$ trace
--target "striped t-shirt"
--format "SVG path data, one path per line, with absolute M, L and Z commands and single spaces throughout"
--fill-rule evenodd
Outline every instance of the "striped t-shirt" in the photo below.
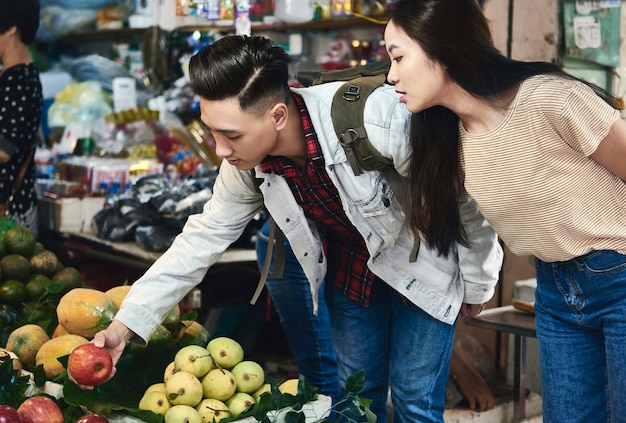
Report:
M 544 261 L 565 261 L 593 250 L 615 250 L 626 255 L 626 182 L 589 157 L 608 133 L 614 122 L 621 117 L 619 112 L 607 104 L 588 87 L 582 83 L 550 75 L 542 75 L 529 78 L 523 82 L 505 118 L 497 128 L 482 134 L 469 134 L 459 125 L 462 148 L 461 160 L 465 173 L 465 185 L 468 192 L 477 202 L 483 214 L 512 252 L 522 255 L 534 255 Z

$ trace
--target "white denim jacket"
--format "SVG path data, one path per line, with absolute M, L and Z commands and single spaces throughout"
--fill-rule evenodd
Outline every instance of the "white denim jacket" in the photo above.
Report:
M 330 105 L 340 82 L 293 90 L 303 97 L 323 152 L 328 175 L 338 190 L 343 208 L 351 222 L 362 235 L 370 254 L 368 265 L 371 271 L 415 304 L 440 321 L 453 324 L 462 303 L 484 303 L 492 297 L 501 267 L 503 254 L 495 233 L 480 213 L 475 203 L 469 199 L 461 205 L 462 220 L 472 245 L 468 248 L 458 245 L 454 254 L 444 259 L 422 242 L 416 262 L 408 262 L 414 239 L 404 225 L 404 216 L 399 203 L 379 172 L 366 172 L 358 176 L 354 175 L 335 134 L 330 117 Z M 264 180 L 260 186 L 261 195 L 249 171 L 240 171 L 223 161 L 210 199 L 201 214 L 190 216 L 182 232 L 170 247 L 133 286 L 115 317 L 138 335 L 144 343 L 171 308 L 183 298 L 187 292 L 202 281 L 208 269 L 217 262 L 223 252 L 241 235 L 247 224 L 264 205 L 284 233 L 310 282 L 316 309 L 319 287 L 326 273 L 326 261 L 319 231 L 305 216 L 283 177 L 263 173 L 258 165 L 255 170 L 257 178 Z M 364 122 L 369 139 L 381 154 L 392 159 L 399 172 L 406 176 L 410 157 L 408 138 L 410 115 L 391 86 L 385 86 L 372 93 L 366 102 Z

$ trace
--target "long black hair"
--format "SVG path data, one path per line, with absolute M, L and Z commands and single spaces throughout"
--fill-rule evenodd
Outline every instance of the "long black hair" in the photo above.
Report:
M 254 113 L 261 113 L 274 104 L 281 102 L 288 104 L 290 97 L 290 92 L 288 84 L 289 71 L 288 67 L 290 60 L 289 56 L 283 48 L 274 45 L 270 39 L 259 36 L 227 36 L 203 48 L 190 59 L 189 71 L 192 89 L 201 97 L 208 100 L 222 100 L 233 97 L 237 97 L 242 110 Z
M 619 108 L 617 100 L 600 87 L 567 74 L 558 65 L 547 62 L 524 62 L 510 59 L 500 53 L 494 46 L 487 21 L 476 0 L 396 0 L 391 11 L 390 21 L 417 43 L 431 60 L 440 63 L 452 80 L 469 93 L 487 100 L 496 107 L 500 106 L 502 95 L 529 77 L 541 74 L 554 74 L 580 81 L 592 87 L 597 94 L 614 107 Z M 460 163 L 459 117 L 449 109 L 439 106 L 435 106 L 412 115 L 410 143 L 413 151 L 409 174 L 411 183 L 406 203 L 407 223 L 413 232 L 421 234 L 429 246 L 436 248 L 440 254 L 447 255 L 457 241 L 468 247 L 468 240 L 460 219 L 458 203 L 463 187 L 463 176 Z

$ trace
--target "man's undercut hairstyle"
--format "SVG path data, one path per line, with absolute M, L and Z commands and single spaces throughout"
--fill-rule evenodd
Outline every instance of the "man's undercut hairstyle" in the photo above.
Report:
M 238 98 L 241 109 L 245 112 L 260 115 L 276 104 L 281 103 L 289 104 L 291 96 L 288 83 L 290 57 L 284 49 L 273 44 L 272 40 L 259 36 L 227 36 L 204 48 L 191 58 L 189 69 L 192 89 L 203 99 L 217 101 L 234 97 Z

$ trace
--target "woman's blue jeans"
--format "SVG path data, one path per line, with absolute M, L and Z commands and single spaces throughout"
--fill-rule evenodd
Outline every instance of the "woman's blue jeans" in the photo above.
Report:
M 394 408 L 393 423 L 411 423 L 442 422 L 445 403 L 445 387 L 448 376 L 455 326 L 438 321 L 416 306 L 406 303 L 401 295 L 380 280 L 376 282 L 372 290 L 369 308 L 349 299 L 327 280 L 326 290 L 326 301 L 331 315 L 331 330 L 338 361 L 340 386 L 344 387 L 347 378 L 362 368 L 365 372 L 365 385 L 359 396 L 373 401 L 369 407 L 377 416 L 377 423 L 386 423 L 386 405 L 390 386 L 392 403 Z
M 536 259 L 536 319 L 539 344 L 543 405 L 543 418 L 545 423 L 603 422 L 626 422 L 626 256 L 613 251 L 596 251 L 564 262 L 547 263 Z
M 314 315 L 309 283 L 302 269 L 287 243 L 286 248 L 286 260 L 283 278 L 267 278 L 266 286 L 278 314 L 294 357 L 300 372 L 312 386 L 318 388 L 320 393 L 331 396 L 335 402 L 340 395 L 335 352 L 332 345 L 330 333 L 329 314 L 322 294 L 319 299 L 318 316 Z M 268 226 L 267 221 L 257 236 L 256 247 L 258 264 L 261 269 L 265 259 L 268 246 Z M 273 266 L 272 262 L 270 273 Z

